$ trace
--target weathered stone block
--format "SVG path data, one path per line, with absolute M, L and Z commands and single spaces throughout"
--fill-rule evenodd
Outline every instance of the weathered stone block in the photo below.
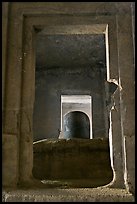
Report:
M 18 178 L 18 146 L 17 135 L 3 134 L 2 143 L 2 178 L 3 186 L 16 186 Z

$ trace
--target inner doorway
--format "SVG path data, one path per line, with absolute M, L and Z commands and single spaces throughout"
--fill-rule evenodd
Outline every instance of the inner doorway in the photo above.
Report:
M 88 116 L 84 113 L 80 111 L 74 111 L 67 113 L 64 117 L 64 122 L 63 120 L 64 128 L 63 127 L 64 134 L 64 138 L 67 139 L 78 139 L 76 138 L 89 139 L 90 137 L 90 124 Z
M 64 120 L 66 116 L 69 112 L 78 111 L 85 113 L 88 117 L 89 121 L 89 139 L 90 139 L 94 138 L 92 136 L 92 97 L 89 95 L 61 95 L 61 132 L 59 138 L 64 138 Z

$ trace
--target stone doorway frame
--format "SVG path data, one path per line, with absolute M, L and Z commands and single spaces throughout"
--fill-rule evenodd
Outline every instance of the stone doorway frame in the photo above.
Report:
M 121 76 L 123 76 L 123 84 L 126 90 L 128 89 L 124 82 L 124 72 L 125 74 L 124 68 L 131 67 L 132 69 L 132 58 L 130 54 L 129 59 L 129 63 L 127 66 L 124 62 L 126 54 L 122 52 L 129 46 L 128 50 L 133 54 L 133 49 L 130 40 L 130 35 L 132 28 L 127 28 L 130 30 L 126 30 L 124 26 L 122 28 L 121 14 L 117 9 L 113 9 L 113 5 L 100 6 L 96 3 L 88 9 L 88 6 L 83 7 L 81 12 L 79 5 L 76 3 L 54 3 L 31 3 L 16 3 L 8 3 L 8 12 L 10 21 L 7 22 L 7 41 L 4 42 L 8 50 L 4 50 L 4 72 L 3 74 L 5 81 L 3 81 L 4 86 L 3 88 L 6 94 L 3 98 L 4 104 L 3 113 L 4 111 L 3 134 L 3 141 L 11 141 L 15 150 L 10 159 L 14 158 L 14 164 L 8 163 L 4 162 L 3 169 L 8 167 L 12 170 L 8 176 L 6 175 L 3 176 L 3 185 L 12 186 L 19 183 L 28 182 L 33 178 L 32 174 L 33 162 L 33 126 L 32 122 L 33 114 L 33 106 L 35 94 L 34 95 L 35 87 L 35 55 L 34 44 L 35 34 L 48 25 L 55 24 L 61 25 L 80 24 L 96 25 L 94 32 L 98 32 L 102 26 L 100 25 L 108 25 L 109 58 L 109 79 L 114 79 L 121 83 Z M 125 169 L 129 168 L 127 163 L 125 166 L 124 152 L 126 148 L 124 143 L 122 123 L 123 122 L 121 110 L 121 98 L 120 87 L 115 93 L 114 98 L 117 110 L 111 111 L 112 123 L 112 137 L 113 167 L 114 175 L 113 186 L 123 188 L 125 180 L 124 179 Z M 127 43 L 118 41 L 118 36 L 121 40 L 123 36 L 128 38 Z M 126 18 L 126 22 L 131 22 L 131 17 L 129 14 Z M 127 74 L 131 75 L 130 70 Z M 129 93 L 132 97 L 133 92 Z M 65 6 L 67 9 L 63 10 Z M 36 4 L 39 6 L 36 8 Z

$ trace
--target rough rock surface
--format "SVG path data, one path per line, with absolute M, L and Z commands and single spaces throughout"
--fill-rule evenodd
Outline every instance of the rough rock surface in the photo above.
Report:
M 43 189 L 37 190 L 39 189 L 32 190 L 34 189 L 28 190 L 23 190 L 21 189 L 19 190 L 3 191 L 3 202 L 70 202 L 78 202 L 76 201 L 83 202 L 134 202 L 134 197 L 124 189 L 111 189 L 104 187 L 100 187 L 96 188 L 87 188 L 67 189 L 58 189 L 60 188 L 52 189 Z

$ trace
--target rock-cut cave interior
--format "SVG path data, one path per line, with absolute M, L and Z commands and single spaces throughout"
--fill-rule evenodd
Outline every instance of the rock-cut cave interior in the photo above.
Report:
M 44 182 L 51 182 L 54 184 L 56 180 L 61 185 L 66 185 L 70 187 L 95 187 L 107 184 L 113 179 L 113 172 L 111 166 L 111 162 L 109 140 L 109 123 L 108 100 L 106 91 L 107 79 L 106 52 L 105 34 L 71 34 L 53 33 L 47 32 L 47 29 L 44 29 L 37 34 L 35 46 L 36 46 L 36 61 L 35 84 L 35 98 L 33 120 L 33 134 L 34 132 L 33 145 L 34 158 L 33 165 L 33 173 L 34 177 Z
M 133 2 L 18 2 L 2 2 L 2 9 L 2 189 L 2 202 L 68 202 L 114 202 L 134 202 L 135 196 L 135 92 L 135 3 Z

